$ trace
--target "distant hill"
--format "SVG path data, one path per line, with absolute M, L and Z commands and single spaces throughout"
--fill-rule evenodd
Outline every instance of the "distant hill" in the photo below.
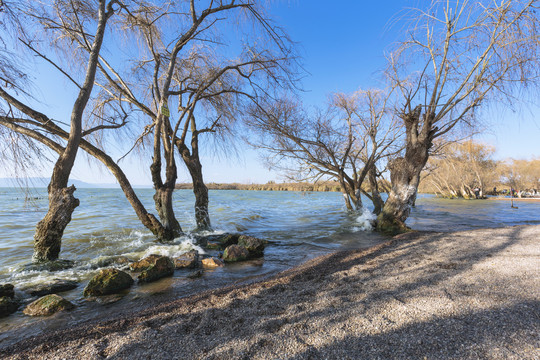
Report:
M 34 177 L 30 178 L 23 179 L 11 178 L 0 178 L 0 187 L 25 187 L 25 186 L 38 188 L 47 187 L 50 181 L 50 178 L 38 177 Z M 94 184 L 85 182 L 78 180 L 74 180 L 70 179 L 68 183 L 70 185 L 74 184 L 76 188 L 117 188 L 120 187 L 116 184 Z

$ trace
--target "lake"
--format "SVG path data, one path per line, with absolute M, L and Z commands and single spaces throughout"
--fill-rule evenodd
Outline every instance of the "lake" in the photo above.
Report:
M 169 244 L 156 243 L 151 233 L 142 226 L 120 189 L 78 189 L 75 194 L 82 204 L 76 209 L 63 237 L 61 258 L 76 261 L 72 269 L 55 272 L 42 272 L 23 270 L 30 261 L 33 249 L 33 235 L 36 223 L 43 217 L 47 209 L 47 189 L 31 189 L 26 192 L 11 188 L 0 188 L 0 284 L 9 283 L 15 284 L 18 296 L 29 298 L 24 292 L 25 288 L 54 279 L 66 279 L 80 281 L 80 288 L 61 294 L 78 306 L 75 310 L 65 314 L 59 314 L 50 320 L 30 319 L 19 312 L 0 320 L 0 342 L 9 341 L 7 332 L 23 324 L 34 323 L 33 328 L 26 331 L 35 333 L 61 325 L 64 320 L 81 321 L 100 316 L 101 305 L 82 298 L 82 290 L 87 282 L 107 260 L 120 255 L 136 260 L 153 253 L 171 256 L 177 256 L 194 248 L 202 252 L 189 232 L 196 226 L 193 211 L 194 197 L 191 190 L 179 190 L 174 193 L 175 212 L 186 234 Z M 264 275 L 270 275 L 333 250 L 367 247 L 385 240 L 384 236 L 364 229 L 366 222 L 365 216 L 345 211 L 341 193 L 326 192 L 322 193 L 254 191 L 222 191 L 210 191 L 210 211 L 214 233 L 239 232 L 270 240 L 263 259 L 206 271 L 201 278 L 191 279 L 187 270 L 176 271 L 174 277 L 150 284 L 134 286 L 120 303 L 126 304 L 130 301 L 143 301 L 164 293 L 179 297 L 203 290 Z M 410 227 L 420 230 L 447 231 L 526 224 L 540 224 L 540 202 L 518 202 L 519 209 L 512 209 L 508 200 L 446 200 L 427 195 L 420 195 L 407 223 Z M 149 211 L 154 213 L 153 189 L 138 189 L 137 193 Z

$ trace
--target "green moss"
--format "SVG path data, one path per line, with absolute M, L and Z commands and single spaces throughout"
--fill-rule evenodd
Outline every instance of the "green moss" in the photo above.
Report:
M 135 282 L 130 275 L 122 271 L 115 269 L 105 269 L 92 278 L 83 291 L 84 296 L 99 296 L 113 294 L 130 287 Z

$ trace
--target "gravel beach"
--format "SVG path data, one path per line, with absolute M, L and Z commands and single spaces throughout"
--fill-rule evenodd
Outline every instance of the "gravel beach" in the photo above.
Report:
M 0 351 L 1 359 L 445 359 L 540 359 L 540 226 L 519 226 L 450 233 L 434 233 L 416 232 L 400 235 L 387 242 L 366 250 L 342 251 L 320 257 L 270 278 L 246 285 L 239 285 L 205 292 L 186 298 L 173 300 L 114 319 L 63 330 L 24 340 Z

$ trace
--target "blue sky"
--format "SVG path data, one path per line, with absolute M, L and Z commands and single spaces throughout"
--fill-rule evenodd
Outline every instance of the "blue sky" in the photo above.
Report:
M 287 1 L 268 1 L 272 17 L 283 27 L 298 44 L 304 67 L 309 73 L 303 80 L 303 100 L 310 105 L 324 105 L 331 92 L 352 92 L 359 88 L 378 87 L 377 72 L 384 68 L 385 61 L 384 54 L 398 37 L 399 25 L 390 26 L 398 13 L 408 7 L 418 6 L 426 2 L 421 0 L 395 0 L 375 1 L 339 0 L 331 2 L 320 0 L 291 0 Z M 540 155 L 540 108 L 537 106 L 514 114 L 501 108 L 485 111 L 486 122 L 490 124 L 478 139 L 497 148 L 496 158 L 501 159 L 511 157 L 525 159 Z M 279 175 L 264 168 L 255 151 L 240 147 L 240 157 L 231 159 L 208 156 L 202 158 L 206 182 L 234 182 L 255 183 L 281 179 Z M 43 65 L 43 72 L 36 87 L 40 89 L 43 95 L 44 106 L 58 117 L 68 116 L 74 95 L 73 89 L 67 82 L 55 80 L 57 74 L 49 67 Z M 73 178 L 96 183 L 114 183 L 114 178 L 95 165 L 88 169 L 88 162 L 81 157 L 73 172 Z M 127 173 L 133 184 L 151 184 L 148 172 L 149 161 L 124 163 Z M 178 182 L 190 182 L 189 174 L 180 166 Z M 0 177 L 7 176 L 0 169 Z

